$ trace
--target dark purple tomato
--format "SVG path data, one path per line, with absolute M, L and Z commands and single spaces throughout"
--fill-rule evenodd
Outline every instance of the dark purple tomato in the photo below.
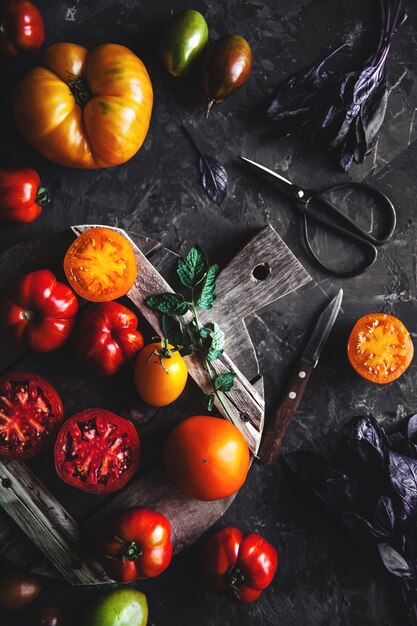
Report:
M 29 574 L 19 573 L 0 573 L 0 611 L 4 610 L 10 612 L 17 611 L 34 601 L 41 591 L 41 585 L 35 577 Z
M 235 93 L 248 79 L 250 75 L 252 67 L 252 51 L 247 41 L 239 35 L 226 35 L 213 43 L 206 53 L 203 63 L 202 79 L 203 87 L 203 92 L 208 101 L 207 117 L 213 104 L 219 104 Z
M 63 617 L 60 611 L 56 607 L 50 606 L 41 606 L 35 613 L 34 618 L 32 622 L 30 622 L 30 626 L 63 626 L 64 624 Z

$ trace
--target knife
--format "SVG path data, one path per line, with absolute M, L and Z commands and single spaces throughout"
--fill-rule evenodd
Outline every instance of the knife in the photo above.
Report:
M 261 462 L 272 462 L 278 454 L 287 429 L 300 404 L 312 371 L 318 363 L 321 353 L 338 315 L 343 297 L 343 292 L 341 288 L 338 293 L 329 303 L 319 317 L 313 332 L 306 346 L 296 369 L 266 432 L 263 436 L 259 450 L 258 457 Z

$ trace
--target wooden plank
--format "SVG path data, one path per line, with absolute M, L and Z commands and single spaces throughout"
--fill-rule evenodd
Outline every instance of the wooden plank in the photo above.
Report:
M 258 374 L 256 352 L 244 321 L 247 316 L 281 298 L 311 281 L 311 277 L 272 227 L 268 225 L 252 238 L 222 271 L 216 282 L 216 293 L 215 314 L 225 335 L 225 350 L 229 358 L 240 366 L 243 374 L 250 380 Z M 203 323 L 211 319 L 211 311 L 201 313 L 201 319 Z
M 224 354 L 213 364 L 213 368 L 216 373 L 231 371 L 236 373 L 236 378 L 232 390 L 225 394 L 233 423 L 241 430 L 253 455 L 256 453 L 260 443 L 264 416 L 264 400 L 254 389 L 228 356 Z M 146 305 L 146 301 L 150 296 L 160 293 L 173 291 L 167 282 L 159 273 L 127 234 L 119 229 L 114 229 L 128 238 L 135 251 L 138 265 L 138 277 L 135 283 L 127 295 L 158 334 L 163 335 L 160 323 L 160 314 Z M 205 393 L 212 391 L 211 385 L 201 359 L 195 354 L 186 357 L 187 366 L 190 375 Z M 223 406 L 216 397 L 215 402 L 216 409 L 228 420 L 229 416 L 225 411 Z M 90 225 L 72 227 L 75 233 L 80 234 L 94 227 Z M 185 326 L 192 332 L 191 319 L 191 313 L 182 318 Z M 221 318 L 216 315 L 216 319 L 221 323 Z
M 95 584 L 99 582 L 110 582 L 102 568 L 89 553 L 87 549 L 80 550 L 80 537 L 78 525 L 44 486 L 27 468 L 23 463 L 12 461 L 6 462 L 0 460 L 0 498 L 2 506 L 24 532 L 37 545 L 47 558 L 53 558 L 54 565 L 67 581 L 73 584 Z

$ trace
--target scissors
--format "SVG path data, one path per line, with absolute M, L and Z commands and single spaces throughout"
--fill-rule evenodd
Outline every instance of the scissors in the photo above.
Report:
M 341 277 L 351 277 L 359 275 L 368 270 L 374 263 L 378 255 L 377 247 L 389 242 L 393 235 L 396 224 L 396 213 L 393 203 L 384 193 L 365 183 L 347 182 L 336 184 L 318 191 L 297 186 L 279 174 L 252 160 L 240 156 L 241 160 L 252 169 L 275 185 L 289 197 L 303 216 L 303 230 L 305 245 L 316 263 L 323 269 L 331 274 Z M 308 229 L 308 223 L 310 219 L 343 236 L 360 244 L 367 253 L 367 257 L 359 267 L 348 270 L 340 270 L 331 268 L 319 259 L 311 244 Z M 388 230 L 385 236 L 380 238 L 375 237 L 360 226 L 326 196 L 330 192 L 342 189 L 365 193 L 376 201 L 381 210 L 386 216 Z M 340 225 L 334 221 L 325 217 L 314 209 L 314 205 L 327 209 L 327 213 L 344 222 L 345 226 Z

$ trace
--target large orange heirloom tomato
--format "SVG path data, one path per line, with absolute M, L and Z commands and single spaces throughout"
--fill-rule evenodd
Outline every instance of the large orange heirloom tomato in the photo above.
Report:
M 124 46 L 112 44 L 104 44 L 89 52 L 82 46 L 69 43 L 59 43 L 49 47 L 46 51 L 43 65 L 31 69 L 15 88 L 12 100 L 14 115 L 18 128 L 27 141 L 45 157 L 64 166 L 94 169 L 114 166 L 126 162 L 138 151 L 146 137 L 150 122 L 153 100 L 152 84 L 144 64 L 134 53 Z
M 164 461 L 167 474 L 176 487 L 190 497 L 200 500 L 210 501 L 222 499 L 238 491 L 245 481 L 249 469 L 250 461 L 249 449 L 243 436 L 239 429 L 230 422 L 224 419 L 210 416 L 198 416 L 190 417 L 179 423 L 170 433 L 164 443 Z

